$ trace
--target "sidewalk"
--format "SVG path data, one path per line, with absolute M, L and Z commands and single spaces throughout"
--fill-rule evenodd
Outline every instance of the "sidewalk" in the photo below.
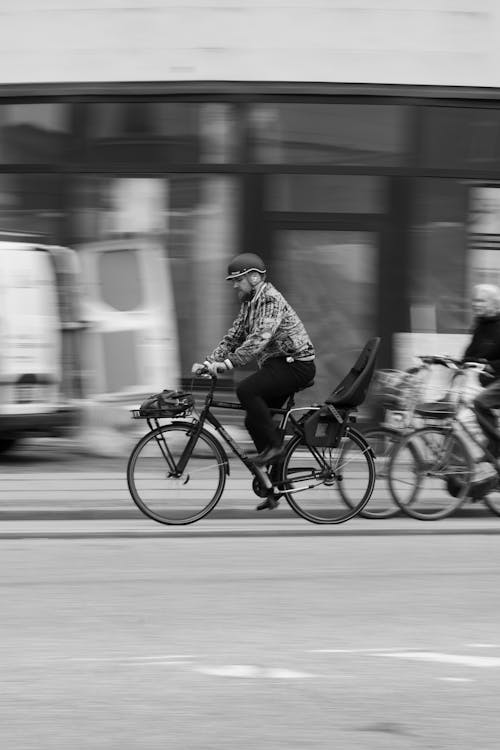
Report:
M 75 535 L 94 528 L 93 533 L 113 533 L 149 534 L 168 533 L 180 534 L 190 532 L 198 536 L 202 533 L 234 533 L 235 524 L 241 532 L 263 534 L 287 533 L 300 534 L 373 534 L 500 533 L 500 518 L 494 516 L 482 503 L 466 506 L 450 518 L 432 522 L 423 522 L 401 516 L 377 520 L 356 518 L 343 524 L 331 525 L 318 525 L 309 523 L 295 515 L 284 499 L 276 510 L 258 512 L 254 509 L 259 500 L 252 491 L 250 477 L 244 468 L 232 468 L 222 499 L 213 512 L 196 524 L 180 527 L 168 527 L 145 518 L 135 506 L 129 494 L 124 470 L 93 471 L 33 471 L 24 474 L 3 472 L 0 478 L 0 531 L 14 530 L 22 523 L 36 528 L 37 533 L 54 535 L 72 528 Z

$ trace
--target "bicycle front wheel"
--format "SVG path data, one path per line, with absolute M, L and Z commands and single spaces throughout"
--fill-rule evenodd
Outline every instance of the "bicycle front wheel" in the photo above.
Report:
M 218 502 L 225 487 L 227 459 L 222 449 L 210 433 L 202 429 L 183 472 L 177 471 L 179 462 L 193 429 L 192 424 L 187 422 L 161 426 L 145 435 L 136 445 L 129 458 L 127 469 L 128 487 L 133 500 L 142 513 L 158 523 L 180 525 L 193 523 L 208 514 Z
M 461 436 L 446 428 L 427 426 L 419 429 L 403 438 L 395 448 L 390 458 L 388 474 L 389 487 L 394 500 L 404 513 L 413 518 L 420 520 L 437 520 L 451 515 L 463 502 L 468 495 L 470 485 L 474 472 L 473 460 Z
M 376 469 L 376 483 L 370 501 L 360 513 L 363 518 L 379 519 L 390 518 L 402 512 L 399 507 L 394 501 L 388 486 L 388 468 L 390 456 L 402 437 L 401 431 L 386 427 L 379 427 L 363 431 L 363 435 L 373 450 Z
M 349 427 L 344 437 L 340 439 L 338 447 L 332 448 L 312 448 L 305 444 L 299 436 L 291 440 L 283 457 L 281 467 L 281 478 L 286 499 L 294 511 L 300 516 L 311 522 L 319 524 L 336 524 L 345 522 L 358 515 L 369 501 L 375 482 L 375 465 L 370 447 L 357 431 Z

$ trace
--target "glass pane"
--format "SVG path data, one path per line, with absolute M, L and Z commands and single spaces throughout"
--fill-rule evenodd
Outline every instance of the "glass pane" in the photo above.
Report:
M 468 228 L 469 232 L 468 275 L 467 290 L 470 298 L 472 287 L 476 284 L 483 283 L 500 285 L 500 185 L 485 185 L 469 186 L 469 213 Z
M 102 175 L 75 175 L 72 198 L 72 244 L 114 241 L 118 237 L 125 238 L 122 248 L 134 248 L 133 236 L 150 237 L 163 246 L 165 259 L 172 282 L 181 361 L 181 373 L 188 374 L 191 363 L 205 357 L 216 345 L 229 326 L 236 311 L 233 289 L 225 281 L 227 265 L 237 246 L 237 224 L 239 213 L 239 182 L 227 176 L 208 176 L 196 174 L 171 174 L 164 178 L 114 178 Z M 131 260 L 126 270 L 126 291 L 116 288 L 109 267 L 110 305 L 131 304 L 125 299 L 129 293 L 133 300 L 133 265 Z M 123 271 L 118 272 L 119 281 Z
M 314 388 L 306 391 L 305 399 L 323 400 L 345 375 L 369 337 L 376 334 L 377 320 L 377 278 L 378 250 L 377 237 L 374 233 L 358 232 L 294 230 L 281 230 L 276 233 L 276 249 L 270 280 L 285 296 L 303 320 L 317 350 L 317 372 Z
M 500 113 L 497 108 L 486 109 L 451 107 L 428 107 L 423 109 L 422 152 L 422 162 L 424 167 L 439 168 L 466 168 L 474 169 L 483 168 L 494 169 L 500 167 Z
M 383 178 L 352 175 L 298 175 L 289 174 L 270 176 L 268 185 L 267 208 L 272 211 L 297 212 L 357 213 L 383 213 L 386 208 L 385 182 Z
M 140 268 L 137 256 L 137 251 L 133 249 L 121 249 L 107 252 L 100 255 L 99 260 L 100 267 L 99 274 L 102 300 L 113 308 L 122 311 L 136 309 L 141 303 L 141 296 L 140 292 L 141 286 L 138 282 Z
M 411 327 L 414 332 L 462 333 L 468 324 L 470 306 L 465 294 L 466 252 L 467 241 L 466 230 L 466 213 L 467 190 L 466 185 L 458 181 L 437 179 L 421 179 L 415 183 L 415 222 L 412 228 L 412 246 L 410 272 L 410 297 Z
M 398 165 L 404 163 L 408 146 L 410 108 L 401 106 L 352 104 L 313 104 L 299 103 L 281 104 L 254 104 L 249 111 L 249 125 L 251 137 L 253 159 L 260 163 L 304 163 L 350 165 Z
M 38 103 L 34 104 L 8 104 L 0 106 L 0 163 L 50 163 L 59 159 L 65 154 L 69 141 L 69 105 L 54 103 Z
M 143 102 L 92 103 L 86 106 L 88 159 L 101 160 L 123 164 L 131 164 L 167 162 L 176 164 L 197 162 L 224 163 L 233 159 L 236 145 L 235 138 L 235 120 L 232 106 L 214 103 L 204 104 L 176 102 Z
M 32 174 L 0 174 L 0 231 L 25 233 L 30 232 L 45 235 L 47 243 L 58 243 L 62 235 L 64 215 L 61 209 L 61 178 L 56 175 Z
M 231 104 L 217 103 L 208 103 L 199 105 L 200 159 L 202 163 L 225 163 L 238 161 L 238 155 L 237 128 L 235 108 Z

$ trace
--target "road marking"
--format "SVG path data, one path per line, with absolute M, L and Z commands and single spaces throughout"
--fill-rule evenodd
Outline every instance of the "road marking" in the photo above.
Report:
M 459 683 L 466 682 L 471 682 L 475 681 L 470 678 L 454 677 L 440 677 L 439 680 L 443 681 L 456 682 L 461 682 Z
M 485 668 L 492 667 L 500 667 L 500 657 L 494 657 L 475 656 L 465 655 L 440 653 L 436 652 L 408 652 L 387 652 L 379 655 L 395 658 L 408 659 L 454 664 L 457 664 L 465 666 Z
M 354 653 L 352 654 L 361 653 L 385 652 L 396 651 L 401 651 L 401 647 L 387 648 L 377 647 L 372 648 L 365 648 L 343 649 L 312 649 L 305 651 L 308 653 L 334 653 L 345 654 Z
M 189 655 L 172 654 L 170 655 L 160 655 L 130 656 L 120 655 L 108 657 L 68 657 L 66 661 L 87 662 L 114 662 L 119 661 L 132 662 L 145 662 L 160 661 L 176 659 L 192 659 L 196 657 Z
M 286 679 L 297 679 L 310 678 L 315 676 L 309 673 L 280 668 L 264 668 L 252 665 L 226 665 L 218 667 L 197 667 L 194 671 L 213 676 L 243 678 Z
M 469 643 L 471 644 L 466 644 L 466 646 L 473 648 L 500 648 L 500 644 L 479 643 Z

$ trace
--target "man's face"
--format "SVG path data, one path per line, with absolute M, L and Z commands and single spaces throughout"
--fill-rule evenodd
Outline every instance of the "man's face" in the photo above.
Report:
M 248 274 L 238 277 L 233 280 L 233 288 L 237 291 L 237 295 L 240 302 L 242 302 L 249 299 L 251 293 L 253 288 L 249 281 Z

